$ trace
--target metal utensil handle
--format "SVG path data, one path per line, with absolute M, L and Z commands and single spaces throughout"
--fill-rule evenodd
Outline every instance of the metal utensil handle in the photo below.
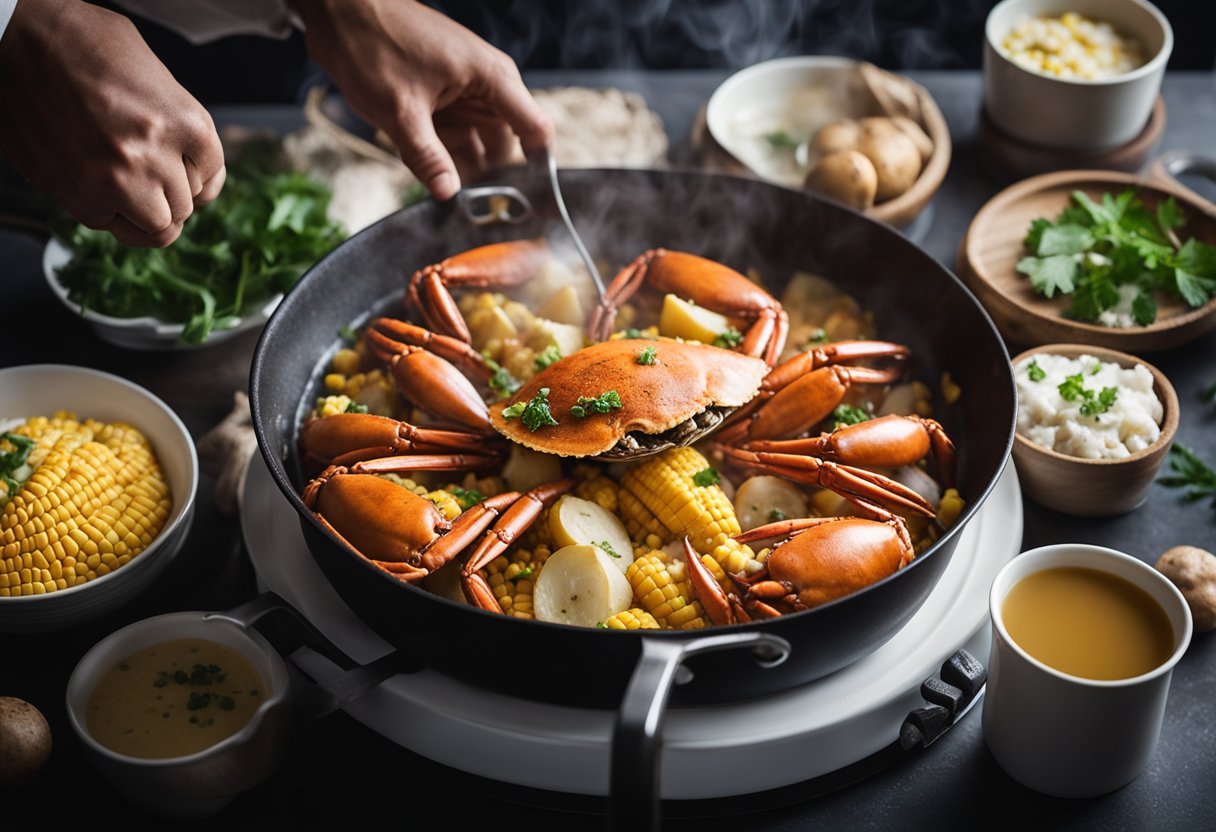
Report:
M 457 205 L 468 221 L 475 225 L 480 226 L 502 223 L 513 224 L 523 223 L 533 216 L 534 210 L 530 202 L 524 194 L 514 187 L 494 185 L 462 189 L 457 196 Z
M 1193 174 L 1205 177 L 1210 181 L 1216 182 L 1216 159 L 1176 148 L 1161 154 L 1154 159 L 1148 169 L 1151 177 L 1181 189 L 1194 199 L 1212 207 L 1213 202 L 1182 183 L 1178 177 L 1184 174 Z
M 609 829 L 632 831 L 657 829 L 660 815 L 659 760 L 662 726 L 672 685 L 690 682 L 694 674 L 683 664 L 688 657 L 707 652 L 736 649 L 750 649 L 761 666 L 767 668 L 781 664 L 790 654 L 791 646 L 785 639 L 771 634 L 753 631 L 712 636 L 686 641 L 649 638 L 642 639 L 642 654 L 630 680 L 617 714 L 612 741 L 609 805 Z
M 599 297 L 603 298 L 606 292 L 605 286 L 596 266 L 575 227 L 565 205 L 560 188 L 555 156 L 549 147 L 526 152 L 529 162 L 542 165 L 549 180 L 550 190 L 562 221 L 572 238 L 580 257 L 591 276 Z
M 207 613 L 203 620 L 226 620 L 244 629 L 256 628 L 285 659 L 301 647 L 307 647 L 320 654 L 344 671 L 340 676 L 326 682 L 313 682 L 292 692 L 293 709 L 299 721 L 305 722 L 325 716 L 366 693 L 386 679 L 398 674 L 418 672 L 424 666 L 418 660 L 399 650 L 391 652 L 366 665 L 360 665 L 334 644 L 296 609 L 275 593 L 268 591 L 228 611 Z M 261 629 L 273 614 L 277 626 L 271 633 Z

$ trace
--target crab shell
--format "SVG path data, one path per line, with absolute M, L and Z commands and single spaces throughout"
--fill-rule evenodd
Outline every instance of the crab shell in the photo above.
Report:
M 653 436 L 673 429 L 712 408 L 733 410 L 753 399 L 769 369 L 763 360 L 702 343 L 659 340 L 618 339 L 595 344 L 558 361 L 530 379 L 509 399 L 490 406 L 492 427 L 514 442 L 540 452 L 566 457 L 638 458 L 677 444 L 688 444 L 718 426 L 720 418 L 707 425 L 694 425 L 676 441 L 643 448 L 616 448 L 631 433 Z M 505 419 L 502 411 L 511 404 L 530 401 L 541 388 L 548 388 L 550 411 L 559 424 L 532 431 L 519 418 Z M 589 413 L 580 420 L 570 412 L 580 397 L 595 398 L 614 389 L 620 395 L 622 406 L 602 414 Z M 638 357 L 647 346 L 655 348 L 654 364 L 639 364 Z

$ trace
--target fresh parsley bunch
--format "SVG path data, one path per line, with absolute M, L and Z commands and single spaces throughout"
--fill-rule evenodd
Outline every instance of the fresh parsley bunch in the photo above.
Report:
M 1137 287 L 1131 313 L 1137 325 L 1149 325 L 1157 318 L 1157 292 L 1182 298 L 1192 308 L 1203 306 L 1216 295 L 1216 247 L 1191 238 L 1182 243 L 1175 232 L 1185 222 L 1173 197 L 1158 203 L 1155 210 L 1148 209 L 1131 188 L 1114 197 L 1106 193 L 1099 204 L 1080 191 L 1073 191 L 1070 203 L 1053 222 L 1043 217 L 1033 221 L 1023 244 L 1031 254 L 1017 263 L 1017 271 L 1028 276 L 1037 292 L 1049 298 L 1058 293 L 1072 296 L 1072 302 L 1063 315 L 1080 321 L 1097 321 L 1101 313 L 1115 307 L 1120 299 L 1119 286 L 1130 285 Z
M 304 271 L 348 236 L 344 229 L 327 218 L 331 192 L 311 176 L 274 167 L 263 155 L 251 154 L 230 167 L 225 187 L 214 201 L 195 211 L 186 222 L 179 239 L 164 249 L 129 248 L 118 242 L 112 235 L 76 224 L 68 231 L 67 242 L 74 256 L 57 274 L 72 300 L 87 309 L 120 318 L 148 316 L 185 325 L 181 341 L 192 344 L 203 343 L 215 328 L 294 286 Z

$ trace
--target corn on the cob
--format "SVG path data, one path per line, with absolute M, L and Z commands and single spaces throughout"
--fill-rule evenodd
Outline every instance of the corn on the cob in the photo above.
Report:
M 678 538 L 687 535 L 695 549 L 702 554 L 712 554 L 727 572 L 755 571 L 754 558 L 751 548 L 733 541 L 733 535 L 740 533 L 740 526 L 729 498 L 716 484 L 701 486 L 694 483 L 694 476 L 710 467 L 708 460 L 693 447 L 679 447 L 654 456 L 627 470 L 622 479 L 623 490 L 635 496 L 663 525 L 668 533 Z M 626 501 L 622 493 L 622 511 Z
M 661 629 L 658 621 L 648 612 L 640 608 L 632 608 L 606 619 L 600 626 L 607 629 L 620 629 L 624 630 L 645 629 Z
M 636 559 L 628 568 L 626 575 L 634 592 L 634 597 L 639 607 L 652 615 L 663 629 L 699 629 L 708 626 L 709 622 L 700 603 L 695 597 L 685 564 L 679 561 L 670 561 L 660 551 L 653 551 Z
M 536 580 L 543 565 L 551 553 L 548 546 L 538 546 L 532 549 L 517 548 L 497 558 L 480 571 L 506 615 L 528 619 L 534 618 L 532 597 Z
M 57 414 L 53 419 L 33 418 L 13 431 L 39 443 L 30 456 L 33 472 L 5 505 L 0 518 L 0 596 L 38 595 L 75 586 L 119 568 L 147 548 L 163 528 L 172 505 L 170 492 L 149 443 L 137 430 L 125 424 L 79 423 L 69 414 Z
M 625 487 L 618 490 L 618 512 L 632 541 L 639 542 L 652 535 L 660 539 L 660 546 L 669 539 L 671 534 L 664 524 L 653 514 L 641 500 Z
M 618 502 L 619 487 L 610 477 L 599 475 L 578 483 L 573 490 L 575 496 L 591 501 L 610 512 L 618 513 Z

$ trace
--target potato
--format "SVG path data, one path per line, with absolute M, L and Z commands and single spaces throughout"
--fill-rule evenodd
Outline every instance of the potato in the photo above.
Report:
M 723 333 L 731 327 L 729 319 L 720 314 L 681 299 L 674 295 L 668 293 L 664 298 L 659 324 L 659 335 L 711 344 Z
M 538 353 L 551 344 L 556 345 L 562 356 L 568 356 L 584 347 L 586 340 L 586 333 L 582 326 L 572 325 L 537 317 L 534 322 L 533 328 L 527 339 L 527 345 Z
M 582 327 L 586 321 L 578 294 L 572 286 L 566 284 L 554 294 L 535 312 L 538 317 L 564 324 L 578 327 Z
M 877 175 L 877 187 L 875 202 L 881 203 L 897 197 L 909 189 L 915 182 L 921 170 L 921 156 L 912 139 L 892 125 L 887 129 L 875 129 L 868 132 L 864 130 L 857 149 L 872 162 Z
M 52 747 L 52 740 L 49 726 L 43 714 L 32 704 L 16 697 L 0 696 L 0 790 L 28 785 L 36 779 L 49 759 Z
M 633 550 L 630 538 L 621 520 L 615 515 L 594 502 L 567 494 L 556 502 L 549 514 L 550 531 L 556 544 L 562 547 L 581 544 L 597 546 L 609 554 L 620 571 L 624 573 L 633 560 Z
M 842 150 L 825 156 L 817 162 L 808 174 L 804 184 L 807 189 L 838 201 L 852 208 L 863 211 L 871 207 L 874 203 L 879 191 L 879 179 L 876 166 L 867 156 L 855 150 Z
M 502 476 L 511 490 L 522 492 L 542 484 L 562 479 L 562 472 L 559 457 L 538 452 L 513 443 L 510 447 L 510 455 L 502 470 Z
M 897 116 L 890 119 L 893 124 L 912 139 L 921 156 L 922 164 L 926 163 L 933 153 L 935 144 L 919 123 L 906 116 Z
M 477 309 L 468 321 L 472 346 L 477 350 L 482 351 L 491 340 L 504 340 L 518 336 L 518 329 L 504 310 L 498 306 Z
M 551 554 L 540 571 L 534 586 L 533 605 L 536 618 L 542 621 L 592 627 L 612 616 L 629 608 L 633 600 L 633 592 L 629 582 L 617 567 L 614 559 L 597 546 L 585 545 L 565 546 Z
M 1216 554 L 1194 546 L 1182 545 L 1170 548 L 1162 554 L 1156 563 L 1156 568 L 1178 587 L 1191 610 L 1195 630 L 1200 632 L 1216 629 Z
M 820 156 L 825 156 L 841 150 L 848 150 L 855 149 L 860 140 L 860 125 L 852 119 L 842 119 L 827 124 L 820 128 L 815 134 L 812 140 L 811 147 L 814 152 Z
M 781 519 L 805 517 L 809 515 L 805 498 L 797 487 L 785 480 L 774 476 L 753 476 L 741 483 L 736 492 L 734 503 L 738 519 L 743 530 L 749 530 Z

